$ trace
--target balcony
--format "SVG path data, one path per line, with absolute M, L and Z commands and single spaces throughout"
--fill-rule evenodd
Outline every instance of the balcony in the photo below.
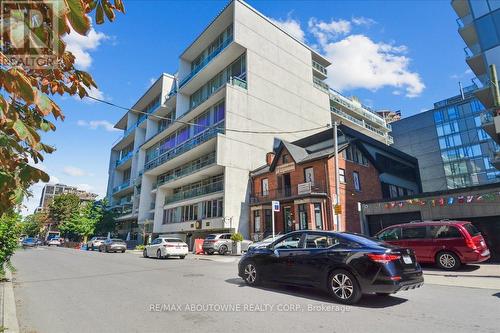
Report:
M 167 204 L 196 197 L 205 195 L 218 192 L 223 191 L 223 181 L 219 181 L 214 183 L 202 186 L 198 188 L 193 189 L 179 192 L 165 198 L 165 204 Z
M 175 171 L 168 175 L 161 177 L 155 185 L 157 187 L 167 183 L 195 173 L 200 170 L 206 167 L 215 163 L 216 161 L 216 155 L 214 151 L 213 153 L 209 154 L 206 159 L 199 163 L 189 163 L 176 169 Z
M 146 163 L 144 169 L 145 171 L 150 170 L 194 148 L 215 137 L 220 133 L 224 133 L 224 121 L 214 125 L 208 129 L 183 143 L 178 146 L 171 149 L 167 151 L 150 161 Z
M 331 89 L 330 96 L 330 100 L 346 109 L 354 112 L 361 116 L 365 119 L 370 121 L 382 127 L 390 130 L 384 119 L 375 113 L 375 111 L 370 108 L 366 106 L 355 103 L 349 98 L 345 96 L 339 92 Z
M 357 125 L 363 129 L 367 130 L 372 133 L 366 133 L 364 133 L 369 135 L 373 133 L 384 138 L 385 139 L 381 140 L 381 138 L 374 138 L 378 140 L 378 141 L 383 141 L 388 144 L 392 144 L 393 140 L 391 136 L 387 135 L 386 132 L 380 130 L 374 127 L 367 123 L 363 120 L 352 116 L 332 106 L 330 108 L 332 113 Z
M 130 160 L 133 155 L 133 152 L 131 151 L 129 152 L 123 156 L 118 160 L 115 163 L 115 167 L 122 165 L 129 160 Z
M 455 11 L 459 17 L 462 17 L 470 14 L 470 10 L 469 5 L 467 0 L 452 0 L 451 3 L 452 6 Z
M 321 80 L 315 77 L 313 77 L 313 83 L 314 87 L 327 93 L 329 92 L 329 88 L 328 84 L 327 84 Z
M 233 36 L 226 38 L 219 47 L 218 47 L 211 53 L 197 66 L 185 77 L 179 82 L 179 89 L 183 86 L 189 81 L 199 72 L 205 67 L 216 57 L 233 41 Z
M 491 164 L 498 170 L 500 170 L 500 152 L 495 152 L 492 157 L 491 160 Z
M 312 61 L 312 66 L 315 71 L 320 77 L 322 79 L 326 79 L 328 74 L 326 68 L 317 62 L 313 60 Z
M 481 124 L 483 128 L 488 134 L 491 137 L 498 143 L 500 142 L 500 111 L 495 112 L 491 109 L 484 112 L 480 114 L 481 120 Z
M 296 198 L 305 196 L 318 195 L 326 196 L 328 192 L 326 185 L 321 183 L 302 183 L 295 186 L 287 187 L 280 189 L 269 190 L 264 192 L 257 193 L 253 193 L 250 199 L 250 203 L 253 204 L 263 203 L 275 200 L 288 200 Z
M 132 185 L 131 184 L 130 179 L 125 181 L 119 185 L 113 188 L 112 193 L 114 194 L 127 188 Z
M 473 23 L 473 19 L 471 14 L 469 14 L 456 20 L 458 27 L 458 31 L 462 38 L 468 46 L 474 45 L 478 43 L 478 38 L 475 27 Z

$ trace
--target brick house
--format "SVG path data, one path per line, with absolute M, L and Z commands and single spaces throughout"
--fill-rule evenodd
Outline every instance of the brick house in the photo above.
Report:
M 280 212 L 275 213 L 275 232 L 283 234 L 294 230 L 309 229 L 335 230 L 333 206 L 335 195 L 335 160 L 333 142 L 333 128 L 294 142 L 280 141 L 278 146 L 266 156 L 266 165 L 250 172 L 251 184 L 249 235 L 256 240 L 270 234 L 272 229 L 271 201 L 276 200 L 280 201 Z M 362 233 L 359 212 L 359 202 L 390 197 L 400 192 L 410 194 L 421 192 L 417 160 L 412 157 L 341 124 L 338 131 L 339 145 L 339 172 L 340 202 L 342 209 L 340 216 L 340 230 Z

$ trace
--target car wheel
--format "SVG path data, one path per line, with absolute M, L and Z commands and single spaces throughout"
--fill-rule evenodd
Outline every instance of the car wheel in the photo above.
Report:
M 158 248 L 156 256 L 158 260 L 159 259 L 162 259 L 161 250 L 159 249 Z
M 212 250 L 208 250 L 207 253 L 209 255 L 213 255 L 214 253 L 214 251 Z
M 102 248 L 100 246 L 98 249 L 99 252 L 102 252 Z
M 227 253 L 228 249 L 226 245 L 221 245 L 218 251 L 220 255 L 225 255 Z
M 143 251 L 143 256 L 144 258 L 148 258 L 147 250 L 145 248 Z
M 122 250 L 121 253 L 125 253 L 126 250 Z
M 185 259 L 185 256 L 180 256 L 180 259 Z
M 253 261 L 250 261 L 245 264 L 244 269 L 244 280 L 247 285 L 252 286 L 258 285 L 260 282 L 260 274 L 258 269 L 256 265 Z
M 345 270 L 340 269 L 338 270 L 334 270 L 330 275 L 328 281 L 328 290 L 331 295 L 339 302 L 345 304 L 353 304 L 358 302 L 362 295 L 359 285 L 355 277 L 349 272 Z
M 436 263 L 439 268 L 446 270 L 455 270 L 459 268 L 461 264 L 460 259 L 453 253 L 448 251 L 444 251 L 437 254 L 436 259 Z

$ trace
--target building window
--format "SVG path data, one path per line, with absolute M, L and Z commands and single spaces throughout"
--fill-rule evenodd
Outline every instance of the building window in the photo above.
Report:
M 304 169 L 304 178 L 306 183 L 312 183 L 310 184 L 314 185 L 314 172 L 313 167 L 309 167 Z
M 345 169 L 339 168 L 339 183 L 343 183 L 347 182 L 345 180 Z
M 344 158 L 349 161 L 353 162 L 357 164 L 366 166 L 368 165 L 368 161 L 362 152 L 354 145 L 350 145 L 352 146 L 347 147 L 344 154 Z
M 308 228 L 307 213 L 306 204 L 300 204 L 298 205 L 299 221 L 299 230 L 307 230 Z
M 273 213 L 271 209 L 265 209 L 264 212 L 264 218 L 265 228 L 264 232 L 268 234 L 272 232 L 272 215 Z
M 254 233 L 259 233 L 261 228 L 260 227 L 261 219 L 260 214 L 260 210 L 255 210 L 254 213 Z
M 315 202 L 314 207 L 315 225 L 317 230 L 323 230 L 322 212 L 320 203 L 316 203 Z
M 353 173 L 353 177 L 354 187 L 356 191 L 361 191 L 360 177 L 358 172 L 354 171 Z
M 284 154 L 282 157 L 282 162 L 283 164 L 288 163 L 289 163 L 289 156 L 288 154 Z
M 262 179 L 261 184 L 262 196 L 268 196 L 269 194 L 269 188 L 268 179 L 266 178 L 264 179 Z

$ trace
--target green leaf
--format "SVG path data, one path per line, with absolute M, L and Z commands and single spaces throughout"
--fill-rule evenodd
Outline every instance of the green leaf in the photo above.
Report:
M 19 119 L 13 123 L 12 128 L 16 134 L 19 139 L 24 140 L 30 135 L 30 134 L 26 125 Z
M 49 115 L 52 111 L 52 100 L 45 94 L 39 90 L 37 90 L 37 94 L 36 103 L 38 107 L 44 116 L 45 116 Z
M 103 24 L 104 22 L 104 11 L 101 3 L 100 2 L 97 6 L 95 20 L 96 20 L 96 24 Z
M 81 35 L 86 35 L 90 28 L 90 21 L 88 17 L 85 13 L 82 4 L 81 0 L 65 0 L 69 8 L 69 12 L 67 16 L 68 20 L 75 31 Z

